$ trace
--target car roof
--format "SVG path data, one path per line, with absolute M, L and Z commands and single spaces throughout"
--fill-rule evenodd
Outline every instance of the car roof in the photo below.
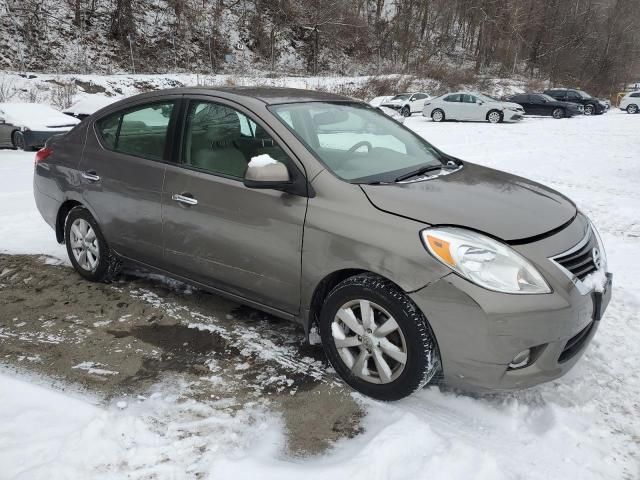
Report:
M 235 100 L 239 100 L 242 98 L 251 98 L 256 99 L 268 105 L 302 102 L 316 102 L 325 101 L 334 102 L 357 101 L 348 97 L 325 92 L 311 90 L 280 87 L 253 87 L 249 86 L 223 87 L 197 86 L 199 87 L 186 87 L 158 90 L 140 94 L 129 98 L 126 100 L 132 99 L 141 100 L 147 97 L 151 98 L 161 95 L 191 94 L 198 95 L 209 94 L 224 98 Z

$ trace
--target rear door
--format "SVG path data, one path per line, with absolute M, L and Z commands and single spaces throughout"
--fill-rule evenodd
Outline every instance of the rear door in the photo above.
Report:
M 538 95 L 529 95 L 530 103 L 529 109 L 525 109 L 527 114 L 528 113 L 535 115 L 547 115 L 546 109 L 546 105 L 548 105 L 543 102 L 543 98 Z
M 422 112 L 422 111 L 424 107 L 425 100 L 428 98 L 426 94 L 421 93 L 417 93 L 412 96 L 412 100 L 410 103 L 410 108 L 412 113 L 417 112 Z
M 268 189 L 249 189 L 242 183 L 249 160 L 264 153 L 286 164 L 290 171 L 298 167 L 290 151 L 276 141 L 266 125 L 242 107 L 229 101 L 195 96 L 189 99 L 183 120 L 183 134 L 178 164 L 168 166 L 162 195 L 163 213 L 164 259 L 167 270 L 207 285 L 288 313 L 299 311 L 302 240 L 307 198 Z
M 461 94 L 451 94 L 444 97 L 443 102 L 443 106 L 445 111 L 445 115 L 446 119 L 455 120 L 460 119 L 461 111 L 461 103 L 460 105 L 461 98 Z
M 79 166 L 84 200 L 96 218 L 107 241 L 113 249 L 122 255 L 157 267 L 162 261 L 162 235 L 161 196 L 166 164 L 171 147 L 170 134 L 177 118 L 177 106 L 181 96 L 170 96 L 161 100 L 147 101 L 107 115 L 95 121 L 88 133 L 84 153 Z

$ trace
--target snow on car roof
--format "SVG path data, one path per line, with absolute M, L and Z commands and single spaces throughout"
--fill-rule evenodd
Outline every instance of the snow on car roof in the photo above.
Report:
M 6 122 L 14 125 L 27 127 L 33 130 L 42 127 L 46 128 L 56 126 L 72 126 L 80 122 L 79 120 L 64 114 L 47 105 L 32 103 L 0 103 L 0 109 Z

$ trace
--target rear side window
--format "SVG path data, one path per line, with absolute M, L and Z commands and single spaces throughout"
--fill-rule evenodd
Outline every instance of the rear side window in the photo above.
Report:
M 449 95 L 443 99 L 445 100 L 443 101 L 450 102 L 460 102 L 461 100 L 461 95 L 459 94 L 455 94 L 451 95 Z
M 636 93 L 633 93 L 629 96 L 635 98 L 640 98 L 640 92 Z
M 97 122 L 97 126 L 104 145 L 108 148 L 118 152 L 155 160 L 163 160 L 168 129 L 175 102 L 164 102 L 142 106 L 122 112 L 118 112 L 102 119 Z

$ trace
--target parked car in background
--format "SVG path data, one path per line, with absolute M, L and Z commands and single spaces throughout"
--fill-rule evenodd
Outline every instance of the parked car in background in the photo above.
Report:
M 0 147 L 8 147 L 23 150 L 30 150 L 37 149 L 43 146 L 48 138 L 57 134 L 66 133 L 78 124 L 80 120 L 73 118 L 58 111 L 47 105 L 30 103 L 0 103 Z
M 608 109 L 608 107 L 606 103 L 581 90 L 576 89 L 556 88 L 544 90 L 544 93 L 557 100 L 567 102 L 582 104 L 584 108 L 584 115 L 597 115 L 605 113 Z
M 426 102 L 422 112 L 425 117 L 431 117 L 433 121 L 438 122 L 446 120 L 481 121 L 487 121 L 491 123 L 512 122 L 521 120 L 525 113 L 523 107 L 516 103 L 501 101 L 480 93 L 462 91 L 447 94 L 437 97 Z
M 590 220 L 566 197 L 541 184 L 451 157 L 369 105 L 322 91 L 257 88 L 186 88 L 149 92 L 118 102 L 89 117 L 68 135 L 53 138 L 35 155 L 34 192 L 37 208 L 66 248 L 73 267 L 84 279 L 99 281 L 111 278 L 121 262 L 139 265 L 301 324 L 307 333 L 319 331 L 327 358 L 345 382 L 366 395 L 389 401 L 407 396 L 437 377 L 458 388 L 479 391 L 518 389 L 558 378 L 573 367 L 595 334 L 611 296 L 611 281 L 601 240 Z
M 81 98 L 76 101 L 69 107 L 63 110 L 62 113 L 77 118 L 81 120 L 91 115 L 100 109 L 113 103 L 119 99 L 112 97 L 105 97 L 96 95 L 92 95 Z
M 524 109 L 526 115 L 552 116 L 554 118 L 558 119 L 584 114 L 584 107 L 580 104 L 561 101 L 555 99 L 545 94 L 539 93 L 524 93 L 510 96 L 507 100 L 521 105 Z
M 386 107 L 382 106 L 378 106 L 377 109 L 379 110 L 390 117 L 394 120 L 402 124 L 405 122 L 406 118 L 399 111 Z
M 640 91 L 636 91 L 627 93 L 622 99 L 619 106 L 620 109 L 625 111 L 630 114 L 637 114 L 640 110 Z
M 378 107 L 391 98 L 393 97 L 389 96 L 377 96 L 379 97 L 375 97 L 368 101 L 369 105 L 376 107 Z
M 413 93 L 402 93 L 394 96 L 381 103 L 381 106 L 394 109 L 400 112 L 404 117 L 408 117 L 414 113 L 418 113 L 422 111 L 425 101 L 431 98 L 429 94 L 422 92 L 417 92 Z

